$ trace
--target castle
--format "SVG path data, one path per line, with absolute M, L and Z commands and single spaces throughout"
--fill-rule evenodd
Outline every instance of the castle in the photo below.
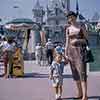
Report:
M 44 9 L 40 4 L 39 0 L 37 0 L 37 1 L 32 11 L 33 11 L 33 18 L 34 22 L 36 22 L 40 24 L 42 28 L 41 30 L 45 32 L 46 41 L 48 38 L 51 38 L 54 43 L 57 42 L 65 43 L 64 42 L 64 37 L 65 39 L 64 34 L 64 28 L 67 22 L 67 19 L 64 13 L 64 11 L 68 12 L 70 9 L 70 0 L 48 0 L 48 3 L 45 11 Z M 39 37 L 39 33 L 37 37 L 37 38 Z M 45 17 L 45 21 L 44 23 L 44 19 Z M 40 39 L 36 39 L 38 40 Z

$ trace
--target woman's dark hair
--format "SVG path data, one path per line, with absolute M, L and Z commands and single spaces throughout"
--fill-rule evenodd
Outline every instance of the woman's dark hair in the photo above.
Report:
M 74 12 L 73 11 L 69 11 L 67 15 L 67 17 L 72 16 L 72 15 L 76 17 L 77 19 L 77 14 Z

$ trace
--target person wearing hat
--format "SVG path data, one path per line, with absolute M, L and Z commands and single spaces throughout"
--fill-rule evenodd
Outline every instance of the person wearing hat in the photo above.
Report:
M 76 21 L 77 19 L 77 14 L 75 12 L 71 11 L 69 11 L 69 13 L 67 15 L 69 25 L 70 26 L 66 28 L 66 48 L 65 53 L 68 57 L 70 60 L 70 64 L 73 77 L 73 78 L 76 83 L 77 88 L 77 92 L 78 92 L 76 97 L 74 98 L 82 98 L 82 100 L 87 100 L 87 81 L 86 64 L 83 59 L 83 52 L 80 52 L 84 50 L 83 49 L 82 47 L 86 45 L 86 39 L 84 38 L 87 38 L 86 28 L 85 28 L 84 24 L 81 24 Z

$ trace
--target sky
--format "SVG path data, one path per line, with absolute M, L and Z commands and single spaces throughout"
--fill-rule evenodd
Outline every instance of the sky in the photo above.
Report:
M 33 16 L 32 15 L 32 10 L 36 2 L 36 0 L 0 0 L 0 17 L 2 20 L 0 23 L 3 24 L 8 21 L 9 21 L 14 18 L 20 18 L 18 17 L 25 18 L 31 18 L 31 20 Z M 100 4 L 100 0 L 78 0 L 79 2 L 79 7 L 80 11 L 87 19 L 91 19 L 95 12 L 99 12 L 100 15 L 100 6 L 99 8 Z M 71 2 L 71 10 L 75 10 L 76 2 L 75 4 L 76 0 L 70 0 Z M 47 1 L 49 0 L 39 0 L 41 5 L 46 8 L 47 4 Z M 14 8 L 14 6 L 18 6 L 18 8 Z

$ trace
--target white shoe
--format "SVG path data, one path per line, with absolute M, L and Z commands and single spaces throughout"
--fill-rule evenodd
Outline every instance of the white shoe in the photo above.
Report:
M 59 93 L 58 98 L 61 99 L 61 94 L 60 95 Z
M 58 94 L 55 95 L 56 100 L 58 99 Z

